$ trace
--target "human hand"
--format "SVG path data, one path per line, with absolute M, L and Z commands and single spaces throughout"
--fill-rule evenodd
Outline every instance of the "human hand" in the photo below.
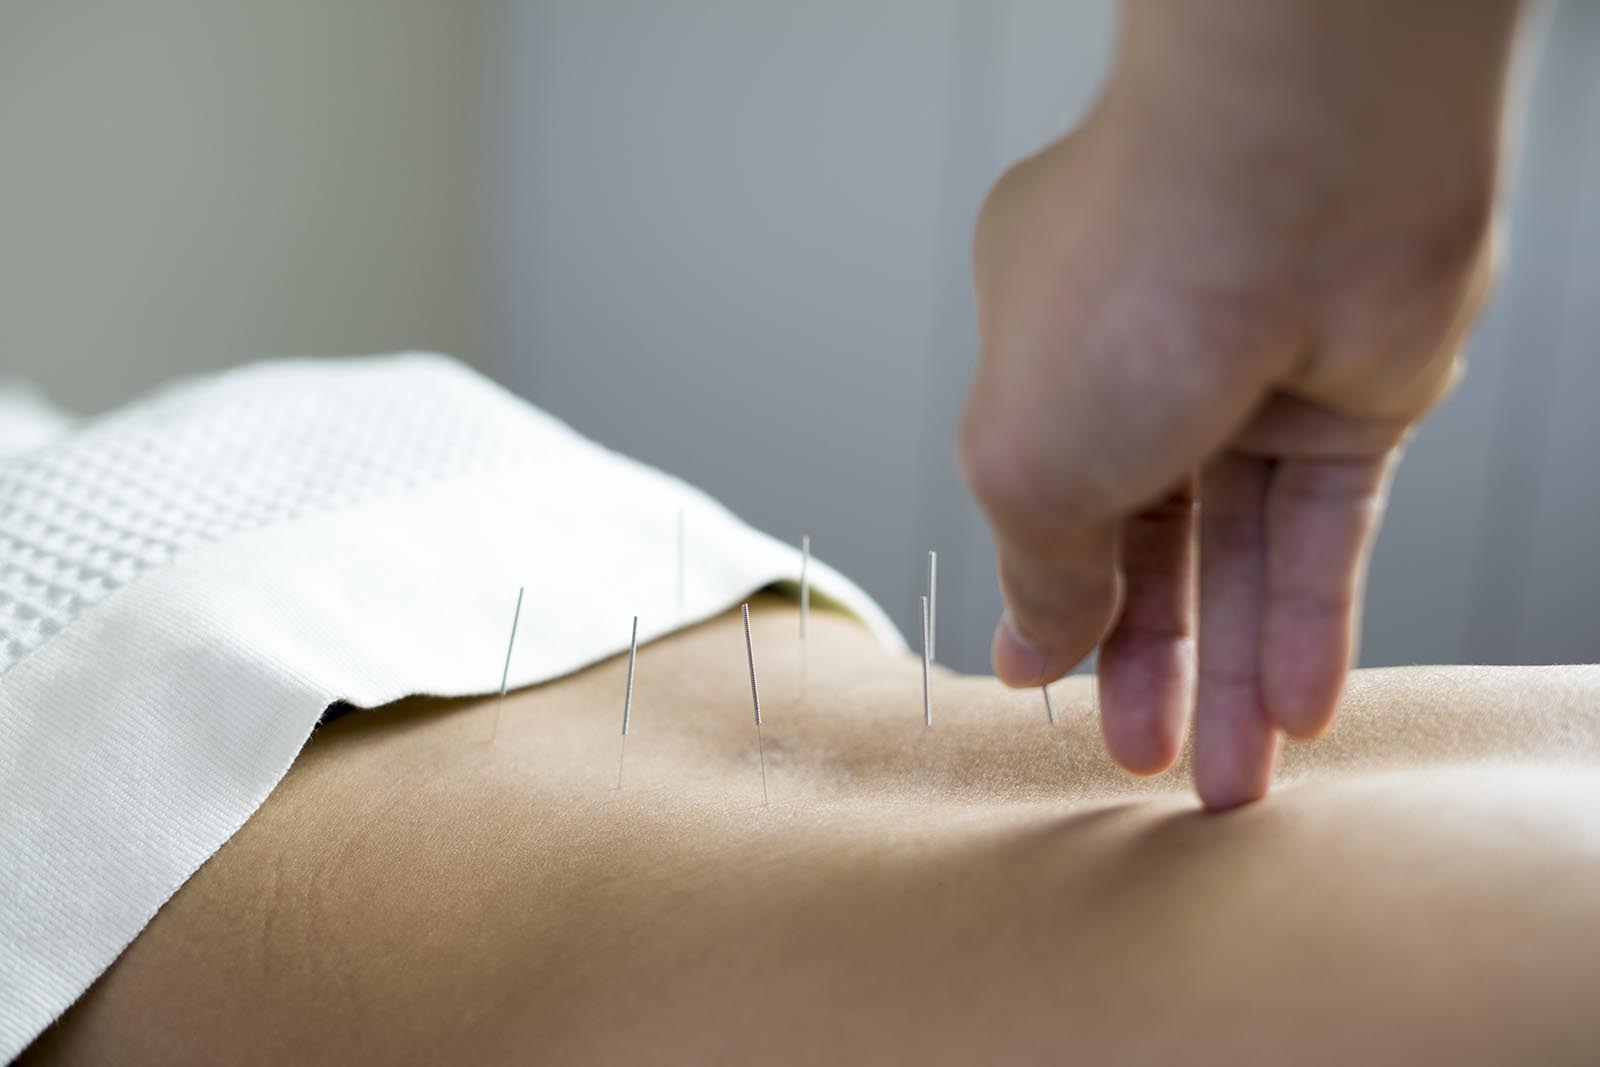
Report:
M 1431 29 L 1409 4 L 1399 16 L 1362 4 L 1311 5 L 1334 22 L 1301 44 L 1365 50 L 1356 77 L 1334 62 L 1288 79 L 1271 61 L 1252 67 L 1255 50 L 1298 71 L 1280 41 L 1228 40 L 1226 65 L 1196 54 L 1192 41 L 1216 40 L 1231 7 L 1254 8 L 1258 24 L 1293 6 L 1277 0 L 1196 5 L 1155 0 L 1130 12 L 1119 71 L 1094 114 L 1078 132 L 1010 170 L 994 188 L 978 220 L 974 256 L 982 356 L 959 435 L 963 473 L 994 527 L 1007 614 L 995 632 L 994 669 L 1008 685 L 1040 685 L 1062 676 L 1098 644 L 1102 727 L 1111 756 L 1133 772 L 1158 773 L 1175 761 L 1194 706 L 1196 788 L 1207 807 L 1228 808 L 1266 793 L 1280 732 L 1313 738 L 1331 721 L 1356 646 L 1364 572 L 1392 469 L 1407 433 L 1457 376 L 1459 349 L 1490 282 L 1500 97 L 1515 5 L 1478 4 L 1477 35 L 1433 51 L 1434 77 L 1399 100 L 1385 95 L 1422 66 L 1404 37 Z M 1361 16 L 1387 20 L 1383 42 L 1366 41 Z

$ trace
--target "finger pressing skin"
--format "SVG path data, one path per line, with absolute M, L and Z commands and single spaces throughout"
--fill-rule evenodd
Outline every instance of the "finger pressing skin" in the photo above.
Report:
M 1266 514 L 1267 576 L 1262 638 L 1262 696 L 1271 719 L 1294 737 L 1310 738 L 1324 730 L 1333 716 L 1357 642 L 1362 587 L 1369 551 L 1379 524 L 1392 452 L 1366 458 L 1286 460 L 1276 466 L 1269 489 Z
M 1115 529 L 1108 524 L 1068 533 L 1046 551 L 1035 545 L 1019 545 L 997 530 L 1000 587 L 1008 609 L 997 626 L 991 652 L 996 674 L 1003 683 L 1017 687 L 1042 685 L 1065 675 L 1097 645 L 1112 621 L 1119 595 L 1115 563 Z
M 1196 787 L 1203 803 L 1210 809 L 1226 809 L 1261 798 L 1268 789 L 1278 741 L 1278 732 L 1267 716 L 1260 689 L 1260 630 L 1266 585 L 1266 502 L 1272 462 L 1227 452 L 1207 466 L 1201 481 L 1198 667 L 1194 759 Z
M 1123 604 L 1113 630 L 1101 648 L 1098 671 L 1102 731 L 1112 758 L 1128 770 L 1149 775 L 1166 770 L 1177 757 L 1195 689 L 1194 617 L 1195 518 L 1193 482 L 1155 506 L 1131 517 L 1122 525 L 1120 551 L 1123 581 Z

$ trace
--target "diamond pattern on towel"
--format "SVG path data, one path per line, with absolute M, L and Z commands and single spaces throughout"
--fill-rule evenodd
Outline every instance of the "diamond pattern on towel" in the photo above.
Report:
M 411 354 L 354 360 L 272 362 L 169 388 L 35 451 L 0 461 L 0 675 L 110 594 L 192 549 L 239 533 L 351 507 L 427 484 L 483 473 L 530 454 L 547 423 L 529 419 L 527 407 L 444 356 Z

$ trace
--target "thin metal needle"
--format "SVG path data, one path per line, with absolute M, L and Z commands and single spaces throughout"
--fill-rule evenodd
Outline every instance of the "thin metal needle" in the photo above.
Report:
M 928 554 L 927 585 L 927 656 L 930 661 L 936 661 L 936 614 L 937 592 L 937 551 L 929 549 Z
M 931 699 L 929 685 L 930 657 L 930 610 L 929 597 L 923 596 L 921 605 L 922 637 L 922 662 L 923 694 L 925 729 L 931 729 L 932 723 Z
M 746 640 L 755 724 L 758 740 L 758 751 L 760 760 L 763 792 L 763 805 L 768 806 L 767 782 L 764 759 L 764 743 L 762 735 L 762 721 L 751 637 L 748 602 L 741 606 Z
M 681 614 L 684 608 L 685 594 L 685 509 L 680 507 L 677 514 L 676 560 L 677 564 L 676 601 L 677 610 Z
M 924 776 L 926 787 L 932 791 L 932 763 L 931 740 L 932 712 L 929 678 L 930 668 L 930 650 L 929 646 L 930 616 L 929 598 L 924 595 L 921 599 L 923 703 L 924 707 L 924 730 L 922 736 L 922 748 L 924 767 Z
M 520 609 L 524 593 L 524 587 L 519 587 L 513 621 L 504 664 L 499 697 L 496 705 L 491 736 L 491 744 L 493 744 L 497 736 L 506 691 L 510 665 L 520 614 Z
M 633 616 L 623 716 L 622 721 L 617 784 L 616 788 L 621 791 L 623 779 L 623 765 L 627 735 L 629 729 L 637 647 L 637 638 L 638 616 Z
M 1050 685 L 1037 686 L 1039 692 L 1045 694 L 1045 716 L 1050 722 L 1050 748 L 1056 750 L 1056 758 L 1061 764 L 1062 784 L 1072 788 L 1072 770 L 1065 745 L 1061 742 L 1061 734 L 1056 733 L 1056 705 L 1050 703 Z
M 1051 744 L 1061 765 L 1065 785 L 1070 787 L 1071 771 L 1069 760 L 1059 734 L 1055 730 L 1057 722 L 1047 685 L 1041 687 L 1050 733 Z

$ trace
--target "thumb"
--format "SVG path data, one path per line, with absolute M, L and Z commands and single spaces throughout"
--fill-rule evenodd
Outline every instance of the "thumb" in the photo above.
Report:
M 1170 324 L 1165 329 L 1136 335 L 1181 338 L 1181 345 L 1141 345 L 1087 341 L 1097 334 L 1080 330 L 1050 331 L 1055 343 L 1040 347 L 992 345 L 986 349 L 963 416 L 958 448 L 964 478 L 993 527 L 1006 614 L 997 628 L 992 653 L 995 673 L 1010 686 L 1038 686 L 1065 675 L 1099 643 L 1117 622 L 1124 588 L 1119 561 L 1124 522 L 1160 501 L 1231 438 L 1267 394 L 1274 368 L 1269 360 L 1240 360 L 1241 338 L 1220 330 Z M 1189 574 L 1169 574 L 1163 580 L 1188 582 Z M 1101 338 L 1129 335 L 1098 330 Z

